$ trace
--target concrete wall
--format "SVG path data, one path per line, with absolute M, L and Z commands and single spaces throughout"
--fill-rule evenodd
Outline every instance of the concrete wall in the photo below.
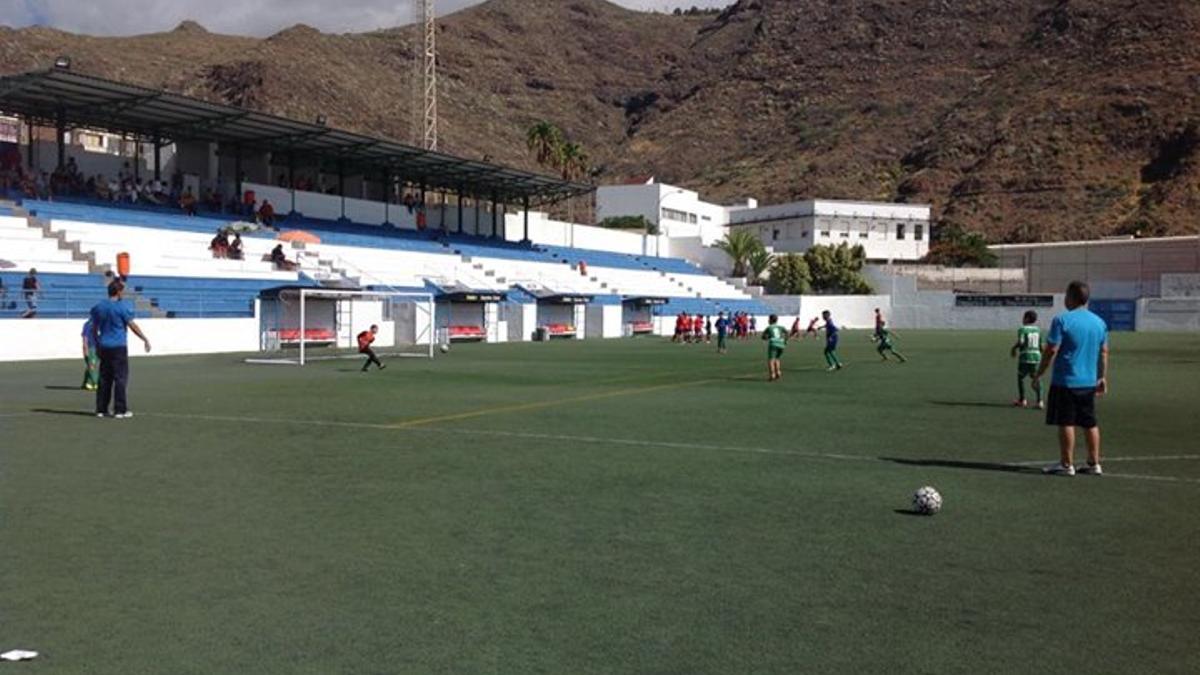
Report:
M 637 234 L 618 230 L 575 224 L 551 219 L 544 213 L 530 211 L 529 226 L 529 237 L 534 243 L 562 247 L 573 247 L 608 251 L 643 256 L 667 255 L 667 237 Z M 521 241 L 525 234 L 523 212 L 507 214 L 505 220 L 505 236 L 510 241 Z M 490 216 L 487 225 L 490 229 Z
M 153 355 L 169 355 L 257 351 L 259 347 L 259 320 L 255 318 L 205 319 L 167 319 L 145 318 L 137 321 L 149 339 L 154 349 Z M 0 361 L 81 358 L 80 332 L 84 323 L 83 319 L 51 319 L 17 320 L 0 320 Z M 131 356 L 144 356 L 141 343 L 132 333 L 129 338 Z
M 1093 298 L 1128 299 L 1159 296 L 1161 292 L 1160 281 L 1164 274 L 1200 274 L 1200 236 L 1178 237 L 1009 245 L 990 247 L 1000 257 L 1000 267 L 1025 268 L 1030 292 L 1062 292 L 1070 281 L 1080 280 L 1090 284 Z
M 1137 301 L 1137 330 L 1149 332 L 1200 332 L 1200 296 L 1191 298 L 1144 298 Z
M 806 295 L 808 296 L 765 296 L 762 300 L 771 306 L 781 317 L 780 321 L 788 328 L 797 316 L 805 327 L 812 318 L 819 317 L 825 309 L 831 312 L 837 326 L 854 329 L 859 328 L 870 328 L 874 326 L 874 309 L 878 307 L 887 311 L 890 307 L 890 297 L 885 295 L 837 296 Z M 765 322 L 760 318 L 760 326 L 766 326 Z

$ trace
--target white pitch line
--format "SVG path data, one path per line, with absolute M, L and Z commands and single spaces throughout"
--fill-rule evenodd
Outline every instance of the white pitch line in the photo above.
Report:
M 1189 461 L 1200 460 L 1200 455 L 1164 455 L 1160 456 L 1140 456 L 1118 457 L 1102 457 L 1102 463 L 1119 462 L 1144 462 L 1167 461 Z M 1012 465 L 1017 466 L 1035 466 L 1041 464 L 1049 464 L 1050 462 L 1046 460 L 1033 460 L 1031 461 L 1013 462 Z
M 367 429 L 393 432 L 500 437 L 607 445 L 710 451 L 795 457 L 827 460 L 875 463 L 889 461 L 878 457 L 837 453 L 826 453 L 756 447 L 718 445 L 694 443 L 536 433 L 427 427 L 402 427 L 392 424 L 304 419 L 287 419 L 264 417 L 211 415 L 176 413 L 145 413 L 141 416 L 208 421 Z M 1183 477 L 1134 474 L 1106 473 L 1105 477 L 1112 478 L 1200 485 L 1200 479 Z M 996 462 L 995 465 L 1022 468 L 1047 463 L 1045 459 L 1017 462 Z M 1198 455 L 1175 455 L 1160 458 L 1199 459 Z M 1106 458 L 1105 462 L 1122 461 L 1136 461 L 1144 458 Z

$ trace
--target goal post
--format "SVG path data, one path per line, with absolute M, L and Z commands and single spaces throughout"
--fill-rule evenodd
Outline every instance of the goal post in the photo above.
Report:
M 359 290 L 288 287 L 265 292 L 260 299 L 260 355 L 245 361 L 260 364 L 303 365 L 316 360 L 358 358 L 357 336 L 374 324 L 380 328 L 373 346 L 379 357 L 408 357 L 433 358 L 436 350 L 436 302 L 432 293 L 374 290 Z

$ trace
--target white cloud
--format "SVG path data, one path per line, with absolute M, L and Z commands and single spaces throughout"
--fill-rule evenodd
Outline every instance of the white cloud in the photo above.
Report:
M 305 23 L 327 32 L 361 31 L 395 26 L 411 22 L 413 14 L 412 0 L 210 0 L 200 3 L 195 0 L 44 0 L 0 0 L 0 23 L 13 26 L 44 25 L 79 33 L 103 35 L 126 35 L 169 30 L 184 20 L 195 20 L 214 32 L 264 36 L 298 23 Z M 619 4 L 639 10 L 669 11 L 677 7 L 720 7 L 730 4 L 733 0 L 613 0 Z M 438 0 L 439 12 L 445 14 L 476 4 L 483 0 Z

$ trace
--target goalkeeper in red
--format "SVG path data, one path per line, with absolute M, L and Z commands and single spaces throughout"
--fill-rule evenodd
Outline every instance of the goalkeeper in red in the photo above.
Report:
M 1036 324 L 1039 317 L 1034 310 L 1024 312 L 1023 325 L 1019 328 L 1017 340 L 1011 350 L 1011 356 L 1018 359 L 1017 383 L 1018 387 L 1018 398 L 1012 402 L 1014 406 L 1023 408 L 1028 406 L 1025 388 L 1025 378 L 1031 378 L 1031 383 L 1036 399 L 1035 406 L 1039 409 L 1043 408 L 1042 391 L 1040 383 L 1036 377 L 1042 358 L 1040 329 Z
M 371 325 L 369 329 L 358 334 L 357 339 L 359 349 L 359 353 L 365 355 L 367 359 L 362 368 L 362 372 L 367 372 L 370 365 L 375 364 L 380 371 L 386 367 L 379 359 L 371 346 L 375 340 L 378 329 L 378 325 Z

